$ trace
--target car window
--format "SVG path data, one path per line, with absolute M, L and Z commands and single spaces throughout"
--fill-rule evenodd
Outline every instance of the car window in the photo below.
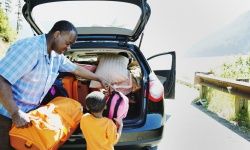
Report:
M 171 67 L 172 63 L 172 56 L 170 55 L 160 55 L 162 56 L 158 56 L 152 59 L 148 60 L 149 65 L 150 65 L 153 70 L 170 70 L 172 66 Z
M 44 33 L 48 31 L 56 21 L 61 20 L 67 20 L 73 23 L 77 27 L 115 27 L 124 28 L 132 30 L 135 28 L 141 14 L 141 11 L 139 7 L 130 3 L 106 1 L 105 2 L 101 1 L 73 1 L 69 2 L 65 1 L 63 2 L 53 2 L 39 5 L 35 7 L 32 12 L 32 16 L 39 27 Z

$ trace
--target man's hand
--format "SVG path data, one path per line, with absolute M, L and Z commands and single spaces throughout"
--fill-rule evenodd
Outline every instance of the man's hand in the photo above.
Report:
M 99 76 L 83 67 L 78 66 L 75 71 L 71 72 L 77 76 L 80 76 L 82 78 L 93 80 L 100 82 L 105 89 L 108 90 L 109 87 L 111 83 L 110 83 L 101 76 Z
M 109 87 L 111 87 L 110 83 L 108 83 L 108 81 L 101 77 L 99 77 L 99 82 L 101 82 L 101 83 L 104 88 L 104 89 L 108 91 L 109 89 Z
M 30 125 L 30 119 L 28 114 L 24 112 L 19 109 L 19 110 L 11 115 L 13 124 L 18 128 L 27 127 Z

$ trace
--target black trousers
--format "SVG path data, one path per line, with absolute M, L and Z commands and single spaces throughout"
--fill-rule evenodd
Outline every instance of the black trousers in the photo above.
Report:
M 8 118 L 1 115 L 0 116 L 0 150 L 14 150 L 10 145 L 9 136 L 9 132 L 12 124 L 12 120 Z

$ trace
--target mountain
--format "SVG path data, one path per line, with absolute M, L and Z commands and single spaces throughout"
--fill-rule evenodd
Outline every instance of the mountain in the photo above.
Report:
M 235 20 L 231 23 L 217 32 L 208 36 L 206 38 L 195 44 L 188 50 L 187 49 L 188 54 L 185 55 L 188 56 L 194 57 L 221 56 L 230 55 L 245 54 L 249 54 L 250 50 L 250 11 L 247 12 L 240 16 Z

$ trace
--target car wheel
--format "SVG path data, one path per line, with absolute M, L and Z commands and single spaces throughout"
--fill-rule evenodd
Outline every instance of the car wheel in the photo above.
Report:
M 157 150 L 159 148 L 156 146 L 152 147 L 148 146 L 142 149 L 145 150 Z

